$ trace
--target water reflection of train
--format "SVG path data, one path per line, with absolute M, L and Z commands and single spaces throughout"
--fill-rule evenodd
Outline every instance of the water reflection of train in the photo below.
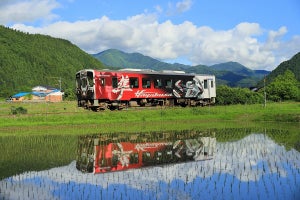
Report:
M 100 138 L 86 136 L 80 138 L 76 166 L 78 170 L 85 172 L 102 173 L 106 172 L 123 170 L 148 166 L 182 162 L 189 161 L 207 160 L 213 158 L 216 142 L 215 137 L 200 136 L 195 138 L 186 138 L 175 140 L 169 140 L 145 142 L 129 141 L 118 141 L 114 142 L 110 141 L 101 142 Z

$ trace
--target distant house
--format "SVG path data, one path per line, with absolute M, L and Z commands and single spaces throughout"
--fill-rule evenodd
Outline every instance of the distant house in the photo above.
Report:
M 19 93 L 18 93 L 10 97 L 9 100 L 10 101 L 16 102 L 25 100 L 31 93 L 32 92 L 21 92 Z
M 64 99 L 62 98 L 64 93 L 62 92 L 58 89 L 48 86 L 34 86 L 36 87 L 32 88 L 32 92 L 21 92 L 11 96 L 9 100 L 13 102 L 25 102 L 23 101 L 30 102 L 60 102 Z

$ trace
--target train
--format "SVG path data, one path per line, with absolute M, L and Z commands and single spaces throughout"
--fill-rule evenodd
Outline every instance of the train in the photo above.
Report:
M 164 106 L 180 106 L 184 107 L 189 106 L 203 106 L 213 104 L 215 103 L 216 93 L 216 83 L 214 75 L 194 74 L 185 73 L 182 71 L 160 71 L 136 69 L 108 70 L 84 69 L 76 72 L 76 92 L 78 107 L 82 107 L 90 110 L 97 111 L 108 109 L 113 110 L 120 110 L 126 107 Z
M 103 136 L 81 136 L 79 140 L 77 153 L 76 168 L 82 172 L 87 173 L 94 173 L 94 174 L 126 170 L 159 165 L 192 161 L 203 161 L 213 159 L 216 143 L 216 138 L 212 136 L 206 136 L 190 137 L 186 136 L 175 140 L 170 139 L 146 141 L 133 141 L 127 140 L 115 141 L 109 140 L 103 141 Z

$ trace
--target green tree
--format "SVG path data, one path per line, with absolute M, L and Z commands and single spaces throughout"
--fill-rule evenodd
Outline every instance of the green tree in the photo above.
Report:
M 75 74 L 80 70 L 86 68 L 102 69 L 104 67 L 100 61 L 85 52 L 67 40 L 59 39 L 44 35 L 23 33 L 0 25 L 0 97 L 8 98 L 8 97 L 21 91 L 31 91 L 31 88 L 37 85 L 47 85 L 55 87 L 57 82 L 53 77 L 61 77 L 62 81 L 61 86 L 64 90 L 74 90 L 75 86 L 74 82 Z
M 263 99 L 263 95 L 257 92 L 254 92 L 246 88 L 232 88 L 228 86 L 225 85 L 221 85 L 217 87 L 217 94 L 216 103 L 220 105 L 240 104 L 248 104 L 261 103 Z
M 67 100 L 76 100 L 76 94 L 74 90 L 75 89 L 66 89 L 64 93 L 64 99 Z
M 295 100 L 299 99 L 299 93 L 300 89 L 299 87 L 299 83 L 296 79 L 295 76 L 292 71 L 288 70 L 287 69 L 283 75 L 279 75 L 275 78 L 273 82 L 270 83 L 266 88 L 267 94 L 267 98 L 274 101 Z

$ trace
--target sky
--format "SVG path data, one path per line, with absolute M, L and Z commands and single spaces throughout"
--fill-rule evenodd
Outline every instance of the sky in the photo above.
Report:
M 117 49 L 129 53 L 137 52 L 165 62 L 193 65 L 212 65 L 232 61 L 237 62 L 251 69 L 258 69 L 273 70 L 282 62 L 289 59 L 300 51 L 300 0 L 253 0 L 249 1 L 233 0 L 108 0 L 0 0 L 0 24 L 18 30 L 29 33 L 38 33 L 69 40 L 87 53 L 94 54 L 110 49 Z

